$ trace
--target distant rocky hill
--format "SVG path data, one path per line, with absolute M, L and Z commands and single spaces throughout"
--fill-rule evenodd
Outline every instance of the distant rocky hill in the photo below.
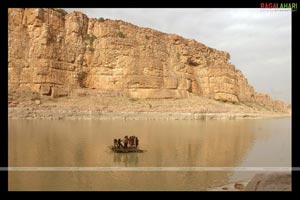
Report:
M 69 95 L 75 89 L 81 87 L 121 92 L 125 96 L 133 98 L 151 98 L 155 99 L 164 98 L 188 98 L 197 95 L 206 97 L 220 101 L 233 103 L 248 102 L 268 106 L 278 111 L 287 111 L 288 107 L 284 102 L 272 99 L 266 94 L 256 93 L 240 70 L 236 69 L 234 65 L 229 62 L 230 57 L 229 53 L 210 48 L 199 42 L 173 34 L 168 34 L 147 28 L 142 28 L 120 20 L 98 19 L 89 19 L 85 14 L 78 12 L 67 13 L 61 9 L 40 8 L 36 9 L 13 8 L 8 10 L 8 88 L 10 93 L 18 89 L 56 97 Z

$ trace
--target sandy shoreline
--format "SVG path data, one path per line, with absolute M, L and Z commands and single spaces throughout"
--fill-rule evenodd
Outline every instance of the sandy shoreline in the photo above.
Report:
M 133 99 L 125 97 L 114 97 L 98 95 L 97 91 L 84 90 L 86 96 L 82 96 L 75 95 L 68 97 L 54 98 L 42 96 L 36 94 L 24 93 L 9 95 L 8 108 L 8 119 L 68 119 L 81 120 L 85 119 L 102 120 L 187 120 L 233 119 L 259 119 L 285 117 L 291 117 L 289 112 L 284 113 L 280 111 L 275 111 L 268 107 L 256 104 L 247 103 L 234 104 L 221 102 L 202 97 L 196 97 L 185 99 Z M 79 90 L 78 94 L 81 94 Z
M 111 112 L 93 111 L 85 110 L 63 109 L 49 109 L 23 108 L 16 107 L 12 108 L 8 108 L 8 119 L 43 119 L 60 120 L 64 119 L 73 120 L 123 120 L 202 120 L 225 119 L 233 120 L 236 119 L 262 119 L 273 118 L 290 117 L 290 114 L 284 113 L 273 114 L 253 113 L 203 113 L 163 112 Z

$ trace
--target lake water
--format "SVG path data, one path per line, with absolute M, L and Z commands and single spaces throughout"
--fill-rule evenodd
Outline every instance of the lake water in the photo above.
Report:
M 107 120 L 103 121 L 81 120 L 9 120 L 9 167 L 55 167 L 55 171 L 9 171 L 9 190 L 204 190 L 210 187 L 218 186 L 232 181 L 248 179 L 256 173 L 255 171 L 242 172 L 238 171 L 179 171 L 185 167 L 291 167 L 291 118 L 280 118 L 282 119 L 246 120 L 171 121 L 129 121 Z M 140 138 L 140 148 L 148 150 L 144 153 L 119 154 L 111 152 L 108 148 L 114 138 L 124 137 L 126 135 L 134 135 Z M 132 171 L 109 171 L 109 167 L 119 167 L 123 169 L 130 167 Z M 83 167 L 80 172 L 76 170 L 68 171 L 56 167 Z M 106 170 L 89 171 L 87 167 L 101 167 Z M 173 167 L 174 171 L 162 170 L 156 167 Z M 150 168 L 134 168 L 136 167 L 154 167 L 151 172 L 146 170 Z

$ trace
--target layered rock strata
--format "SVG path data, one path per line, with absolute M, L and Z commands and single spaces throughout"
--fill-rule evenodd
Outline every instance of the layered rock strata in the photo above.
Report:
M 229 53 L 210 48 L 194 40 L 184 38 L 174 34 L 167 34 L 147 28 L 142 28 L 120 20 L 98 19 L 89 19 L 85 14 L 78 12 L 67 13 L 61 9 L 38 8 L 34 9 L 14 8 L 8 10 L 8 86 L 9 92 L 19 89 L 56 97 L 70 95 L 74 88 L 84 87 L 96 89 L 120 91 L 123 95 L 133 98 L 186 98 L 197 95 L 206 97 L 221 101 L 237 103 L 250 102 L 268 106 L 276 110 L 284 111 L 288 108 L 283 102 L 271 99 L 267 94 L 257 94 L 248 83 L 242 72 L 229 62 L 230 57 Z

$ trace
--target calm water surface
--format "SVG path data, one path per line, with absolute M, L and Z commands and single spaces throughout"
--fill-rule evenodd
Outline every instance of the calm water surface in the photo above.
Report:
M 14 167 L 241 167 L 291 167 L 291 118 L 282 118 L 280 119 L 252 120 L 173 121 L 121 121 L 116 120 L 98 121 L 86 120 L 82 121 L 70 120 L 61 121 L 51 120 L 9 120 L 9 166 Z M 210 187 L 218 186 L 236 180 L 242 180 L 250 178 L 255 172 L 216 171 L 74 171 L 9 171 L 9 190 L 204 190 Z M 112 144 L 112 140 L 126 135 L 134 135 L 139 137 L 141 148 L 148 151 L 144 153 L 119 154 L 111 152 L 107 147 Z

